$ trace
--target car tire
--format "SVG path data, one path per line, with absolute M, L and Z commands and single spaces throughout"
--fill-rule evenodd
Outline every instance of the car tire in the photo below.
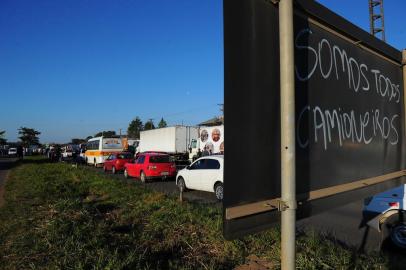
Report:
M 144 172 L 142 170 L 140 174 L 140 179 L 142 183 L 146 183 L 146 176 Z
M 106 166 L 103 166 L 103 171 L 106 172 L 107 172 L 107 170 Z
M 217 200 L 222 201 L 223 199 L 223 184 L 221 183 L 219 183 L 215 185 L 214 189 L 215 195 L 217 199 Z
M 394 215 L 388 218 L 383 225 L 384 241 L 388 242 L 389 240 L 391 244 L 392 244 L 397 248 L 404 250 L 406 249 L 406 213 L 401 213 L 398 215 Z
M 125 178 L 129 178 L 128 172 L 126 168 L 124 171 L 124 176 Z
M 183 191 L 186 191 L 187 190 L 184 179 L 182 179 L 184 178 L 180 176 L 177 181 L 177 185 L 179 189 L 179 191 L 181 191 L 183 187 Z
M 113 165 L 112 170 L 112 174 L 116 174 L 116 169 Z

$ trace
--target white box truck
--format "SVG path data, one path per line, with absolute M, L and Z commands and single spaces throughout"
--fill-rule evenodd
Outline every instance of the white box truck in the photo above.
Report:
M 196 144 L 198 137 L 198 128 L 189 126 L 173 126 L 169 127 L 161 128 L 150 130 L 140 132 L 140 140 L 139 145 L 138 152 L 149 152 L 147 151 L 165 152 L 175 157 L 178 164 L 189 161 L 189 157 L 190 149 Z

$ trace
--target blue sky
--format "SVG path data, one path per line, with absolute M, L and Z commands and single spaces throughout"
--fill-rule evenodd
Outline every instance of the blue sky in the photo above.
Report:
M 0 116 L 0 130 L 6 130 L 6 139 L 13 141 L 17 140 L 17 129 L 21 126 L 32 127 L 42 132 L 41 142 L 66 142 L 75 137 L 85 137 L 102 130 L 126 130 L 129 121 L 138 115 L 144 121 L 153 117 L 156 124 L 162 116 L 171 124 L 195 124 L 219 114 L 219 103 L 223 103 L 223 49 L 222 0 L 178 0 L 174 1 L 160 0 L 139 1 L 135 0 L 35 0 L 0 0 L 0 91 L 1 95 Z M 385 1 L 385 18 L 387 41 L 398 49 L 406 46 L 406 33 L 400 22 L 403 18 L 401 12 L 406 10 L 406 1 L 402 0 Z M 368 1 L 325 1 L 320 2 L 364 29 L 368 30 Z

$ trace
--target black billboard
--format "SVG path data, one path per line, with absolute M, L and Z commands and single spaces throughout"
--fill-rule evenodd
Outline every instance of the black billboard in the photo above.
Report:
M 295 4 L 294 24 L 296 115 L 296 182 L 298 205 L 298 218 L 303 217 L 350 202 L 398 185 L 403 182 L 405 146 L 403 79 L 401 65 L 401 52 L 372 36 L 314 1 L 308 0 L 297 0 Z M 261 0 L 250 0 L 240 1 L 224 0 L 224 36 L 225 132 L 227 136 L 225 160 L 224 201 L 224 235 L 229 238 L 265 229 L 280 219 L 277 206 L 280 195 L 280 171 L 279 40 L 278 7 L 269 1 Z

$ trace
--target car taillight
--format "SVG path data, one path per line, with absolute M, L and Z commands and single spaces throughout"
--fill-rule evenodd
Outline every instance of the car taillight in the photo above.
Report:
M 387 204 L 391 207 L 399 207 L 399 202 L 390 202 Z
M 148 168 L 150 170 L 155 170 L 157 168 L 156 165 L 149 165 Z

